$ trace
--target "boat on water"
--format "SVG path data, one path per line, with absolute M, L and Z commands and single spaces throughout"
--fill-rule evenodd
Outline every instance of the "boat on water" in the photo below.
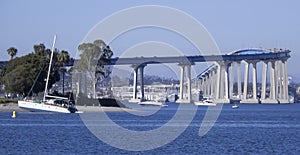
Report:
M 78 111 L 75 106 L 73 101 L 70 100 L 66 98 L 55 97 L 55 98 L 42 101 L 36 100 L 26 100 L 28 99 L 18 101 L 18 105 L 20 108 L 27 109 L 31 111 L 47 111 L 51 112 L 68 113 L 74 113 Z
M 205 98 L 201 101 L 198 101 L 194 102 L 195 105 L 200 106 L 216 106 L 217 104 L 213 102 L 213 100 L 209 98 Z
M 233 107 L 231 108 L 235 109 L 239 108 L 239 105 L 235 104 L 231 106 Z
M 234 98 L 230 100 L 230 103 L 234 104 L 232 106 L 233 109 L 235 109 L 239 108 L 239 106 L 241 99 L 239 98 Z
M 153 101 L 142 101 L 137 103 L 140 105 L 144 105 L 157 106 L 159 106 L 164 107 L 169 106 L 163 102 Z
M 54 50 L 56 38 L 56 36 L 54 36 L 54 39 L 51 53 L 49 66 L 47 76 L 45 89 L 44 96 L 42 101 L 36 100 L 29 100 L 25 98 L 24 100 L 20 100 L 18 101 L 18 105 L 20 108 L 27 109 L 33 111 L 47 111 L 51 112 L 68 113 L 74 113 L 78 111 L 75 106 L 74 102 L 66 98 L 55 96 L 51 96 L 47 95 L 48 90 L 47 92 L 49 78 L 50 74 L 52 61 L 53 57 Z

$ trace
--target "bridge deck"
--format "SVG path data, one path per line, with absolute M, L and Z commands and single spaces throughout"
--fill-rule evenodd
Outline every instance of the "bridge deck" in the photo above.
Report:
M 201 55 L 191 56 L 183 56 L 163 57 L 155 57 L 157 56 L 151 57 L 144 57 L 124 58 L 112 58 L 111 61 L 110 65 L 129 65 L 134 64 L 138 65 L 143 64 L 149 64 L 170 63 L 189 63 L 202 62 L 223 61 L 232 61 L 253 60 L 271 60 L 286 59 L 290 57 L 290 51 L 282 51 L 284 52 L 270 53 L 253 54 L 233 55 L 209 55 L 205 56 Z M 4 66 L 5 65 L 5 61 L 0 61 L 0 66 Z M 72 66 L 75 64 L 68 64 L 68 66 Z M 77 61 L 79 60 L 74 60 Z

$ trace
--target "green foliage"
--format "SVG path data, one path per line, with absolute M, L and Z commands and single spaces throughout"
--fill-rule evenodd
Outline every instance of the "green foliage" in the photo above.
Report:
M 35 86 L 34 92 L 38 92 L 42 90 L 42 85 L 45 81 L 43 80 L 46 76 L 46 68 L 44 67 L 46 62 L 46 57 L 39 56 L 35 54 L 30 54 L 28 55 L 14 59 L 8 62 L 5 67 L 6 72 L 4 77 L 4 81 L 5 87 L 7 92 L 13 93 L 17 93 L 27 95 L 30 89 L 34 82 L 35 78 L 42 68 L 42 72 L 38 81 Z
M 4 67 L 0 66 L 0 87 L 3 83 L 3 78 L 5 74 L 4 69 Z
M 34 85 L 32 92 L 36 93 L 44 91 L 45 87 L 46 78 L 49 65 L 49 57 L 51 50 L 46 48 L 43 44 L 34 45 L 34 51 L 36 52 L 17 58 L 13 59 L 6 63 L 4 69 L 0 72 L 0 76 L 3 75 L 3 80 L 7 93 L 16 93 L 21 94 L 24 96 L 31 95 L 33 94 L 28 94 L 30 89 Z M 66 59 L 70 57 L 67 51 L 60 52 L 57 50 L 55 50 L 51 70 L 49 81 L 49 88 L 56 82 L 60 80 L 59 71 L 60 67 L 61 67 L 70 60 Z M 63 58 L 61 58 L 63 54 Z
M 100 40 L 96 40 L 92 43 L 83 43 L 78 46 L 78 50 L 81 52 L 79 61 L 78 61 L 76 65 L 73 69 L 74 70 L 78 72 L 83 73 L 88 80 L 88 85 L 92 86 L 94 90 L 93 94 L 95 99 L 96 95 L 96 86 L 98 82 L 102 81 L 106 78 L 108 77 L 111 72 L 109 66 L 110 58 L 112 57 L 113 53 L 110 49 L 110 47 L 106 45 L 104 41 Z
M 111 56 L 112 58 L 113 53 L 110 49 L 110 47 L 105 44 L 104 41 L 100 40 L 95 40 L 94 43 L 84 43 L 79 45 L 77 49 L 81 52 L 80 56 L 80 60 L 77 63 L 75 68 L 80 72 L 84 72 L 88 74 L 90 77 L 94 77 L 97 82 L 102 80 L 102 79 L 107 77 L 111 73 L 110 72 L 109 68 L 105 67 L 105 65 L 109 64 Z
M 50 54 L 51 51 L 50 50 L 46 50 L 46 48 L 44 44 L 38 44 L 40 45 L 35 45 L 33 46 L 35 54 L 42 56 L 46 56 Z
M 18 100 L 16 99 L 4 98 L 0 98 L 0 103 L 17 103 Z
M 13 47 L 9 47 L 11 48 L 7 49 L 8 54 L 12 57 L 10 58 L 13 59 L 13 58 L 17 53 L 17 49 Z

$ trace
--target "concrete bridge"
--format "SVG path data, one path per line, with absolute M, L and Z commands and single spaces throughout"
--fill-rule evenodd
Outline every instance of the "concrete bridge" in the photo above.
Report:
M 217 61 L 216 64 L 211 66 L 197 76 L 193 81 L 195 82 L 198 89 L 203 91 L 204 96 L 208 96 L 212 97 L 219 103 L 229 103 L 230 99 L 236 98 L 241 99 L 241 103 L 289 103 L 288 89 L 287 60 L 290 56 L 290 50 L 266 49 L 252 49 L 246 49 L 234 51 L 226 55 L 233 56 L 233 58 L 237 58 L 240 56 L 245 56 L 245 59 L 241 60 Z M 258 98 L 257 65 L 260 62 L 262 62 L 262 80 L 260 92 L 260 98 Z M 252 91 L 253 92 L 249 93 L 249 66 L 252 65 Z M 237 94 L 234 94 L 233 90 L 234 84 L 234 72 L 236 69 L 237 83 Z M 241 63 L 245 64 L 244 65 L 244 74 L 243 89 L 242 91 Z M 267 83 L 268 67 L 269 69 L 269 81 L 270 79 L 268 97 L 267 94 Z
M 137 102 L 144 99 L 144 87 L 143 83 L 144 67 L 150 64 L 167 63 L 177 63 L 181 70 L 179 100 L 176 102 L 183 103 L 189 103 L 193 102 L 192 97 L 192 83 L 198 91 L 204 92 L 204 96 L 213 98 L 218 103 L 229 103 L 231 99 L 239 98 L 242 103 L 289 103 L 288 98 L 287 60 L 290 56 L 290 50 L 274 49 L 250 48 L 252 49 L 245 49 L 234 51 L 226 55 L 190 56 L 164 57 L 146 57 L 124 58 L 115 58 L 111 60 L 111 65 L 131 65 L 134 71 L 133 88 L 133 97 L 132 102 Z M 215 64 L 211 66 L 197 76 L 197 78 L 191 79 L 191 65 L 203 62 L 215 62 Z M 263 62 L 261 93 L 261 97 L 257 98 L 257 62 Z M 252 65 L 252 95 L 250 98 L 248 93 L 249 75 L 249 65 Z M 234 69 L 237 69 L 237 76 L 238 92 L 235 96 L 233 93 L 234 76 Z M 141 99 L 137 99 L 137 90 L 138 72 L 140 72 L 141 90 Z M 267 88 L 267 69 L 269 65 L 270 71 L 270 86 L 269 97 L 266 96 Z M 241 71 L 241 63 L 245 63 L 244 75 L 243 90 L 242 92 Z M 188 79 L 185 82 L 185 77 Z
M 229 103 L 231 99 L 238 98 L 243 103 L 288 103 L 288 89 L 287 66 L 287 61 L 290 56 L 290 50 L 274 49 L 251 48 L 247 49 L 237 50 L 225 55 L 212 55 L 202 56 L 204 55 L 188 56 L 160 57 L 145 57 L 123 58 L 112 58 L 110 64 L 111 65 L 131 65 L 134 71 L 133 88 L 133 95 L 132 102 L 138 102 L 144 99 L 144 67 L 151 64 L 168 63 L 177 63 L 181 70 L 179 100 L 176 102 L 183 103 L 189 103 L 193 102 L 192 97 L 192 82 L 195 89 L 199 92 L 203 92 L 204 96 L 213 98 L 218 103 Z M 195 78 L 191 79 L 191 66 L 197 63 L 202 63 L 205 62 L 214 62 L 214 64 L 201 73 Z M 257 98 L 258 91 L 257 88 L 257 66 L 258 62 L 263 62 L 262 81 L 260 98 Z M 250 96 L 248 90 L 249 78 L 249 66 L 252 65 L 252 93 Z M 235 95 L 233 91 L 234 83 L 234 70 L 237 70 L 237 83 L 238 91 Z M 141 99 L 137 99 L 137 84 L 138 78 L 140 78 L 141 84 Z M 242 92 L 241 69 L 241 63 L 245 65 L 244 74 L 243 90 Z M 269 76 L 270 82 L 269 93 L 267 96 L 267 73 L 269 67 Z M 4 62 L 0 62 L 0 66 L 4 64 Z

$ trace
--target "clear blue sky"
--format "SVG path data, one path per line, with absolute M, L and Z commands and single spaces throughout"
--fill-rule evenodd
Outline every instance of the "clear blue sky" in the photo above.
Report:
M 2 0 L 0 3 L 0 60 L 8 60 L 9 57 L 6 51 L 9 47 L 15 47 L 19 50 L 17 56 L 21 56 L 33 52 L 33 44 L 45 43 L 46 47 L 51 47 L 53 35 L 57 33 L 58 37 L 56 47 L 61 50 L 68 50 L 72 56 L 76 55 L 77 47 L 92 27 L 104 18 L 117 11 L 131 7 L 142 5 L 159 5 L 172 7 L 183 11 L 192 16 L 202 23 L 211 34 L 218 45 L 222 53 L 227 53 L 233 50 L 249 47 L 286 48 L 292 50 L 292 57 L 288 63 L 289 74 L 299 78 L 300 74 L 297 67 L 300 65 L 300 52 L 300 22 L 299 18 L 300 12 L 300 1 L 296 0 L 228 0 L 224 1 L 218 0 L 194 1 L 170 0 L 159 1 L 153 0 L 115 0 L 103 1 L 97 0 L 93 1 L 51 0 L 28 0 L 24 1 L 14 0 Z M 119 51 L 125 46 L 126 41 L 119 44 L 114 44 L 113 49 L 116 56 L 120 55 Z M 179 42 L 178 48 L 185 48 Z

